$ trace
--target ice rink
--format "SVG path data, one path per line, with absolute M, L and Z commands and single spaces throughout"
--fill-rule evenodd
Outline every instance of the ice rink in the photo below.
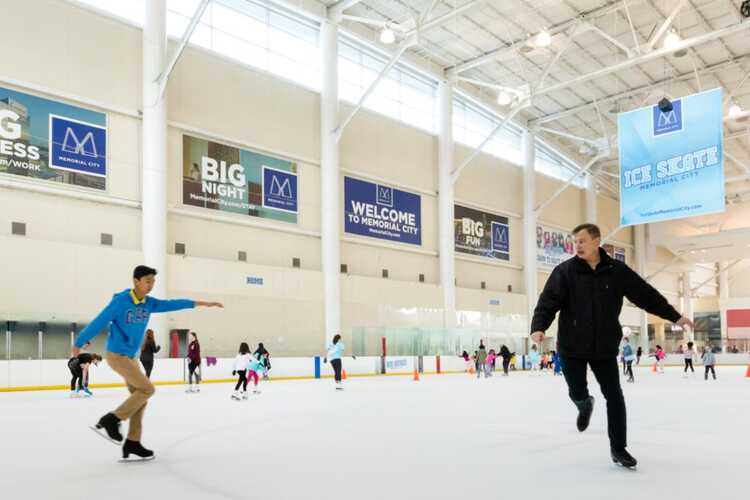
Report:
M 408 377 L 349 378 L 344 392 L 334 391 L 332 380 L 278 381 L 262 384 L 263 393 L 242 402 L 231 401 L 229 384 L 204 384 L 200 394 L 185 394 L 183 386 L 159 386 L 147 410 L 143 443 L 157 452 L 155 462 L 118 464 L 120 450 L 87 428 L 125 398 L 126 389 L 99 389 L 90 399 L 71 399 L 62 391 L 0 394 L 2 441 L 0 488 L 5 498 L 56 499 L 100 498 L 109 500 L 132 498 L 217 499 L 502 499 L 582 499 L 737 500 L 748 497 L 750 381 L 741 367 L 717 367 L 718 381 L 703 381 L 701 365 L 695 378 L 684 379 L 675 367 L 660 376 L 642 368 L 636 371 L 637 384 L 624 384 L 629 416 L 629 450 L 641 462 L 635 472 L 614 466 L 609 458 L 604 401 L 590 373 L 592 393 L 597 399 L 590 429 L 581 435 L 575 428 L 575 409 L 568 399 L 562 377 L 521 373 L 479 381 L 467 375 L 424 376 L 419 383 Z

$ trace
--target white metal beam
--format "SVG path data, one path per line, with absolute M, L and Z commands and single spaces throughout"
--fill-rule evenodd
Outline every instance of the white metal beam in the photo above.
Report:
M 345 10 L 350 8 L 356 5 L 363 0 L 341 0 L 327 8 L 328 17 L 331 19 L 338 20 Z
M 630 97 L 657 88 L 666 84 L 690 79 L 695 77 L 694 71 L 689 71 L 673 77 L 667 78 L 642 86 L 585 103 L 565 110 L 538 118 L 529 122 L 530 126 L 538 125 L 544 123 L 557 120 L 577 113 L 581 111 L 595 106 L 597 103 L 602 104 Z M 712 65 L 699 70 L 700 75 L 704 75 L 725 69 L 740 63 L 749 58 L 750 54 L 746 54 L 736 58 Z
M 404 32 L 407 31 L 399 24 L 386 21 L 349 15 L 341 15 L 339 20 L 345 21 L 349 21 L 378 27 L 382 28 L 387 27 L 397 31 Z
M 605 156 L 600 154 L 593 158 L 582 168 L 577 171 L 574 175 L 570 177 L 566 183 L 562 186 L 547 200 L 535 208 L 535 212 L 537 216 L 551 203 L 574 182 L 576 178 L 585 173 L 598 161 L 602 159 Z
M 750 27 L 750 22 L 742 22 L 724 28 L 683 40 L 674 47 L 658 49 L 594 71 L 579 76 L 538 90 L 535 92 L 534 96 L 545 95 L 557 91 L 617 72 L 667 56 L 675 51 L 688 49 L 708 42 L 746 30 Z
M 165 67 L 164 71 L 160 74 L 157 81 L 159 86 L 159 97 L 163 96 L 168 82 L 169 77 L 187 45 L 193 33 L 211 0 L 201 0 L 187 27 L 175 52 Z
M 545 132 L 572 140 L 587 143 L 599 148 L 601 145 L 600 141 L 590 139 L 578 136 L 566 132 L 553 129 L 545 127 L 538 127 L 536 130 Z
M 739 259 L 721 268 L 717 271 L 712 274 L 711 277 L 705 280 L 699 284 L 694 287 L 690 288 L 690 294 L 692 295 L 702 287 L 707 284 L 718 276 L 723 272 L 728 271 L 732 267 L 742 261 Z
M 367 99 L 386 75 L 387 75 L 399 59 L 408 48 L 416 44 L 416 36 L 412 36 L 400 44 L 399 48 L 369 87 L 362 96 L 357 104 L 349 113 L 335 130 L 336 142 L 339 142 L 346 127 L 362 107 Z
M 476 67 L 503 57 L 508 54 L 515 52 L 518 45 L 526 42 L 526 39 L 520 39 L 514 41 L 507 45 L 491 51 L 470 60 L 465 61 L 447 69 L 449 75 L 456 75 Z M 553 36 L 562 33 L 582 20 L 591 20 L 608 14 L 617 10 L 622 7 L 623 2 L 616 1 L 581 14 L 581 15 L 554 26 L 549 27 L 547 31 Z
M 665 20 L 660 27 L 652 37 L 647 46 L 648 51 L 653 50 L 655 45 L 658 41 L 670 27 L 674 19 L 687 2 L 687 0 L 680 0 L 670 14 Z
M 449 21 L 455 17 L 485 2 L 487 0 L 471 0 L 460 6 L 455 8 L 449 12 L 425 22 L 421 25 L 406 33 L 408 36 L 414 35 L 419 32 L 423 32 L 439 26 Z
M 725 156 L 734 163 L 745 171 L 746 174 L 750 174 L 750 167 L 730 153 L 726 151 L 724 151 L 724 156 Z
M 489 134 L 486 138 L 451 174 L 452 181 L 455 183 L 458 179 L 463 169 L 482 152 L 483 148 L 492 140 L 497 133 L 510 123 L 513 118 L 523 109 L 529 106 L 529 100 L 524 100 L 516 105 Z

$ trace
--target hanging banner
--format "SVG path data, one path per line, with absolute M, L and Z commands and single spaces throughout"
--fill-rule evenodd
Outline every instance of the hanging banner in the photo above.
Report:
M 421 196 L 400 190 L 385 185 L 373 183 L 348 177 L 344 178 L 345 217 L 345 232 L 375 238 L 417 245 L 421 245 Z
M 673 110 L 662 112 L 658 105 L 618 114 L 618 138 L 620 161 L 620 224 L 625 225 L 640 224 L 718 212 L 725 210 L 724 185 L 722 93 L 719 88 L 672 101 Z
M 4 88 L 0 87 L 0 173 L 13 175 L 102 190 L 106 190 L 107 162 L 107 118 L 106 114 Z
M 537 264 L 541 267 L 551 269 L 575 255 L 575 249 L 573 237 L 569 232 L 551 228 L 541 225 L 537 225 L 536 230 Z
M 183 134 L 183 203 L 187 205 L 292 223 L 297 223 L 298 201 L 298 180 L 296 163 L 223 144 Z
M 458 252 L 477 256 L 509 261 L 509 219 L 505 217 L 458 205 L 454 205 L 454 229 L 455 251 Z

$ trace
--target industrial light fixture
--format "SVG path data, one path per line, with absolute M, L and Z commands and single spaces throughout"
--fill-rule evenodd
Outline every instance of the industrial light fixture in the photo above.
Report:
M 498 95 L 497 100 L 497 104 L 501 106 L 505 106 L 509 105 L 512 101 L 512 97 L 509 92 L 505 91 L 506 90 L 501 90 Z
M 680 46 L 681 41 L 682 41 L 680 37 L 673 28 L 665 37 L 663 43 L 663 48 L 669 50 L 673 50 Z
M 396 38 L 395 36 L 395 32 L 391 29 L 389 25 L 385 25 L 380 34 L 380 41 L 384 44 L 389 45 L 394 43 Z
M 545 29 L 541 30 L 535 38 L 535 45 L 538 47 L 545 47 L 549 46 L 552 42 L 552 38 L 549 32 Z
M 743 111 L 741 107 L 735 102 L 733 102 L 728 111 L 728 117 L 733 120 L 738 118 L 739 116 L 743 114 Z

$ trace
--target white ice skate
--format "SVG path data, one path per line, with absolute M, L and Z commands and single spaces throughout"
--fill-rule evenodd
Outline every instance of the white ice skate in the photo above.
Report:
M 247 400 L 249 396 L 247 391 L 243 391 L 242 394 L 242 398 L 243 400 Z
M 241 399 L 239 391 L 235 391 L 231 396 L 231 399 L 238 401 Z
M 253 390 L 253 394 L 257 394 L 255 395 L 261 394 L 261 390 L 258 388 L 254 388 Z

